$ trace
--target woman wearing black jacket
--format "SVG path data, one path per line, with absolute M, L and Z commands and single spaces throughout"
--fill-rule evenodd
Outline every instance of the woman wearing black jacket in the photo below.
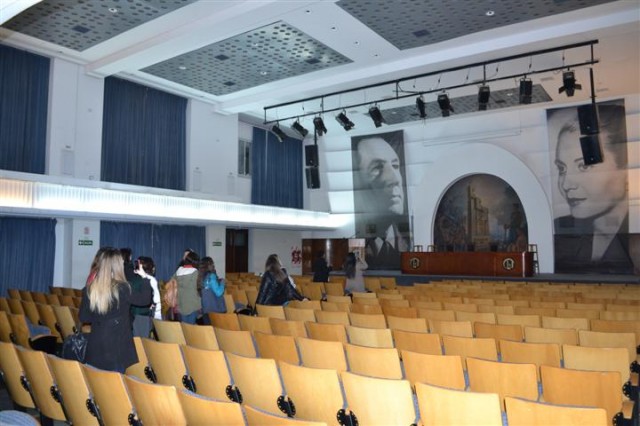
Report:
M 101 369 L 124 373 L 127 368 L 138 361 L 133 339 L 132 326 L 130 312 L 130 305 L 141 305 L 148 304 L 152 294 L 151 286 L 146 282 L 138 291 L 132 291 L 130 284 L 125 279 L 123 259 L 118 249 L 111 248 L 104 248 L 98 254 L 95 262 L 97 266 L 95 276 L 83 290 L 82 300 L 79 311 L 79 317 L 82 322 L 91 324 L 91 333 L 89 334 L 85 359 L 86 363 Z
M 277 254 L 271 254 L 268 258 L 265 265 L 265 271 L 262 278 L 256 302 L 256 304 L 265 305 L 284 305 L 291 300 L 302 300 L 306 299 L 293 287 L 291 280 L 286 271 L 282 266 Z

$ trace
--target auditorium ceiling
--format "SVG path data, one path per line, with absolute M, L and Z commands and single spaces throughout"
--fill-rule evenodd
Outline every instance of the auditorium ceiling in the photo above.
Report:
M 243 114 L 244 119 L 260 122 L 264 119 L 264 107 L 428 73 L 434 75 L 352 92 L 269 110 L 267 119 L 272 120 L 343 107 L 357 126 L 373 127 L 367 113 L 369 104 L 379 100 L 389 126 L 418 119 L 414 98 L 394 99 L 400 94 L 426 92 L 427 117 L 440 117 L 434 93 L 441 87 L 463 86 L 448 92 L 459 114 L 476 111 L 477 86 L 487 77 L 521 74 L 586 58 L 590 52 L 560 52 L 540 57 L 527 58 L 451 72 L 440 72 L 454 67 L 596 39 L 595 56 L 601 61 L 595 68 L 597 94 L 602 98 L 638 91 L 639 77 L 625 75 L 626 69 L 638 67 L 640 8 L 638 0 L 527 0 L 517 1 L 489 0 L 270 0 L 43 0 L 2 24 L 0 42 L 82 65 L 87 74 L 98 77 L 117 76 L 212 104 L 213 110 L 225 114 Z M 531 76 L 534 84 L 533 102 L 567 102 L 566 96 L 557 94 L 563 80 L 561 71 Z M 518 77 L 493 83 L 488 109 L 517 107 Z M 588 71 L 577 70 L 576 78 L 588 89 Z M 576 93 L 576 100 L 588 97 L 589 89 Z M 324 120 L 330 128 L 339 126 L 334 120 Z M 309 128 L 312 116 L 302 121 Z

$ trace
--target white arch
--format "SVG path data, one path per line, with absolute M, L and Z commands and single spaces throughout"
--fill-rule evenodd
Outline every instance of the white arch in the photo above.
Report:
M 444 152 L 432 163 L 425 165 L 421 182 L 411 189 L 412 208 L 414 219 L 414 243 L 426 246 L 433 242 L 433 225 L 439 200 L 453 183 L 466 176 L 473 174 L 490 174 L 499 177 L 512 186 L 521 200 L 527 218 L 530 243 L 538 244 L 539 272 L 551 273 L 553 269 L 553 217 L 549 201 L 539 181 L 529 168 L 515 155 L 497 146 L 485 143 L 457 144 Z

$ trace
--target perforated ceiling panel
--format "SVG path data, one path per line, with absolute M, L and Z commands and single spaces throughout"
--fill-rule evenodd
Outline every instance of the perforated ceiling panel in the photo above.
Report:
M 414 121 L 421 120 L 416 107 L 412 105 L 388 109 L 384 109 L 384 104 L 380 104 L 380 108 L 386 123 L 390 125 Z M 491 92 L 487 110 L 493 110 L 517 106 L 519 105 L 519 93 L 518 89 L 504 89 Z M 474 112 L 478 111 L 478 95 L 469 95 L 460 97 L 450 98 L 450 103 L 453 109 L 451 116 Z M 541 85 L 533 85 L 531 104 L 532 103 L 550 102 L 552 99 Z M 437 102 L 427 102 L 426 109 L 427 119 L 442 116 L 441 110 Z M 436 95 L 429 95 L 430 98 Z
M 152 20 L 196 1 L 196 0 L 45 0 L 28 9 L 7 22 L 2 26 L 11 30 L 78 51 L 82 51 L 144 23 Z
M 395 0 L 391 1 L 353 0 L 341 0 L 336 3 L 346 11 L 362 22 L 399 49 L 403 50 L 448 40 L 482 31 L 587 7 L 610 2 L 615 0 L 520 0 L 516 1 L 494 0 Z
M 270 82 L 350 63 L 349 59 L 295 28 L 283 22 L 277 22 L 204 47 L 145 68 L 143 71 L 174 82 L 215 95 L 224 95 Z

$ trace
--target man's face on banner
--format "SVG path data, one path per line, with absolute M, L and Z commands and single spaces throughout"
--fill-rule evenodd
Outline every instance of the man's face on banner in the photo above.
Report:
M 403 179 L 400 170 L 400 161 L 396 152 L 384 139 L 377 137 L 360 140 L 357 148 L 358 156 L 360 160 L 358 170 L 363 183 L 374 193 L 375 205 L 370 207 L 383 213 L 388 213 L 400 215 L 404 214 L 404 198 Z

